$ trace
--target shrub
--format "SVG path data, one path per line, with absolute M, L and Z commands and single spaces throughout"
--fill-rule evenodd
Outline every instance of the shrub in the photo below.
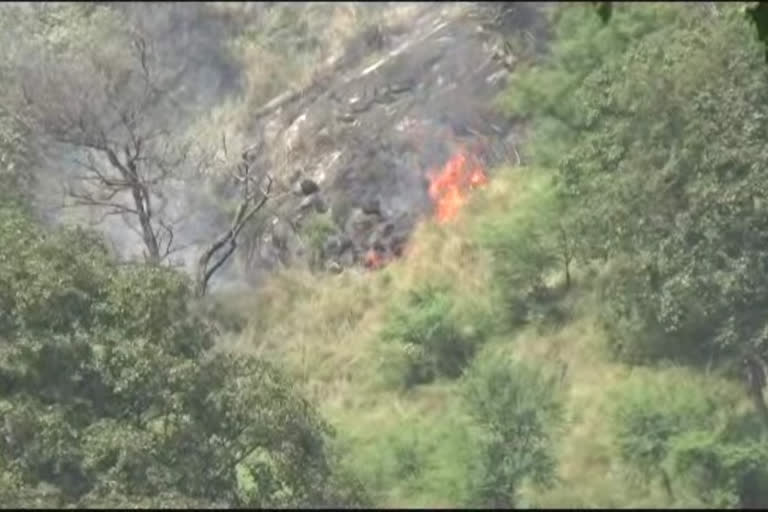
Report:
M 527 479 L 540 486 L 552 485 L 556 479 L 556 454 L 555 447 L 559 430 L 563 423 L 564 407 L 554 374 L 540 368 L 498 357 L 482 357 L 472 365 L 463 382 L 463 394 L 466 407 L 479 429 L 477 468 L 471 478 L 471 494 L 473 501 L 482 506 L 509 508 L 519 504 L 520 485 Z
M 300 232 L 307 243 L 309 252 L 310 264 L 314 266 L 320 264 L 324 256 L 323 252 L 326 241 L 334 234 L 339 231 L 329 212 L 325 214 L 313 214 L 302 227 Z
M 522 170 L 523 177 L 520 181 L 520 188 L 515 191 L 514 207 L 495 215 L 479 226 L 479 237 L 483 245 L 492 255 L 496 290 L 507 312 L 507 320 L 512 327 L 532 322 L 562 321 L 565 313 L 560 306 L 555 288 L 546 282 L 553 272 L 562 272 L 566 289 L 570 284 L 570 266 L 573 252 L 571 236 L 568 230 L 564 206 L 555 193 L 549 172 L 536 170 Z
M 487 329 L 481 313 L 469 322 L 465 322 L 466 316 L 473 316 L 470 310 L 461 310 L 446 287 L 428 285 L 423 288 L 411 291 L 405 299 L 396 303 L 392 309 L 382 333 L 384 341 L 397 344 L 401 360 L 392 362 L 398 369 L 399 377 L 406 388 L 433 381 L 437 377 L 457 378 L 474 355 L 479 344 L 484 340 Z
M 754 413 L 743 414 L 738 411 L 734 393 L 738 393 L 725 383 L 711 383 L 685 372 L 670 370 L 654 374 L 643 373 L 634 377 L 615 393 L 612 417 L 614 422 L 616 445 L 621 459 L 635 475 L 650 483 L 660 482 L 671 499 L 687 506 L 705 505 L 723 507 L 765 506 L 768 501 L 768 474 L 766 470 L 768 458 L 762 426 Z

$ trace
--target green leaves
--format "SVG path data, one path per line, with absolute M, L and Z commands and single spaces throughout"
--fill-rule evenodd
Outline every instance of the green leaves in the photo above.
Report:
M 623 461 L 633 470 L 639 472 L 647 482 L 663 483 L 671 498 L 700 501 L 703 505 L 719 507 L 752 507 L 764 505 L 768 496 L 766 465 L 768 454 L 759 420 L 752 414 L 744 414 L 737 411 L 732 390 L 722 383 L 707 381 L 683 371 L 669 370 L 654 375 L 644 372 L 634 376 L 614 394 L 612 417 L 615 424 L 616 443 Z
M 402 361 L 392 358 L 398 363 L 402 362 L 402 368 L 397 369 L 403 385 L 407 387 L 430 382 L 438 377 L 457 378 L 474 355 L 477 348 L 485 339 L 487 332 L 486 319 L 483 313 L 469 308 L 463 310 L 462 305 L 458 304 L 448 288 L 429 285 L 422 289 L 413 290 L 401 301 L 394 305 L 387 323 L 382 333 L 382 338 L 385 342 L 398 344 Z
M 188 279 L 174 270 L 151 266 L 114 264 L 99 240 L 82 231 L 45 231 L 15 211 L 4 208 L 0 210 L 0 410 L 0 494 L 4 503 L 47 503 L 56 506 L 201 506 L 278 506 L 337 505 L 364 499 L 364 494 L 353 490 L 355 481 L 337 478 L 327 444 L 331 431 L 307 401 L 293 393 L 290 382 L 269 365 L 249 357 L 209 352 L 214 339 L 207 320 L 196 315 Z M 244 475 L 257 479 L 258 486 L 244 489 Z M 277 488 L 263 482 L 280 482 Z
M 612 15 L 612 2 L 594 2 L 598 15 L 604 23 L 608 23 Z
M 677 6 L 626 6 L 616 9 L 609 25 L 584 34 L 572 24 L 579 12 L 564 14 L 557 27 L 560 35 L 546 68 L 574 86 L 557 107 L 558 116 L 540 106 L 538 117 L 561 127 L 580 126 L 578 131 L 566 129 L 557 135 L 563 150 L 558 161 L 560 192 L 572 215 L 572 230 L 582 258 L 612 257 L 616 263 L 613 278 L 603 290 L 606 305 L 603 314 L 619 354 L 628 358 L 665 358 L 698 363 L 713 357 L 726 364 L 747 353 L 765 354 L 764 327 L 759 311 L 764 310 L 768 276 L 765 272 L 765 217 L 755 207 L 765 200 L 765 152 L 761 141 L 768 132 L 768 99 L 764 87 L 768 72 L 759 62 L 761 48 L 748 34 L 746 21 L 730 11 L 714 16 L 704 8 L 683 9 Z M 578 48 L 588 48 L 595 44 L 592 60 L 564 59 Z M 533 89 L 539 80 L 533 73 L 526 78 Z M 554 161 L 538 155 L 542 162 Z
M 553 273 L 561 278 L 565 289 L 570 285 L 570 266 L 576 245 L 565 205 L 557 193 L 557 185 L 552 182 L 552 173 L 538 169 L 517 169 L 522 178 L 515 192 L 515 204 L 504 213 L 481 224 L 478 231 L 480 241 L 493 257 L 493 268 L 496 284 L 496 290 L 504 307 L 508 323 L 513 327 L 541 319 L 545 320 L 560 319 L 561 313 L 556 302 L 555 286 L 550 285 Z
M 537 485 L 548 485 L 554 482 L 556 474 L 555 442 L 558 431 L 564 419 L 563 403 L 554 376 L 540 368 L 498 357 L 485 357 L 476 361 L 468 372 L 463 383 L 464 402 L 470 414 L 482 433 L 478 466 L 472 485 L 477 502 L 484 506 L 510 508 L 516 505 L 521 484 L 528 478 Z

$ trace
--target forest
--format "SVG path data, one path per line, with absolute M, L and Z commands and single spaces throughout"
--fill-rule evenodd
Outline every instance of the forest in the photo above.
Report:
M 0 504 L 7 508 L 276 508 L 759 508 L 768 507 L 768 66 L 765 42 L 749 2 L 609 3 L 582 2 L 352 3 L 333 2 L 87 3 L 11 2 L 0 6 L 0 368 Z

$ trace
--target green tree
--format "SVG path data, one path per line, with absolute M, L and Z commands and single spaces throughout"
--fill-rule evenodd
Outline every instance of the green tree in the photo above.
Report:
M 614 422 L 617 448 L 621 458 L 644 483 L 661 482 L 671 502 L 687 506 L 746 507 L 760 507 L 768 504 L 768 473 L 765 469 L 768 455 L 759 417 L 752 413 L 744 414 L 738 411 L 738 400 L 733 387 L 725 383 L 706 379 L 688 372 L 673 370 L 654 374 L 643 372 L 634 376 L 614 393 L 612 416 Z
M 492 255 L 496 288 L 504 305 L 511 325 L 516 326 L 543 316 L 546 320 L 562 315 L 555 301 L 558 297 L 555 287 L 548 282 L 554 273 L 561 274 L 565 291 L 571 286 L 571 266 L 575 249 L 575 239 L 565 205 L 552 183 L 552 173 L 538 169 L 516 170 L 524 177 L 516 191 L 514 207 L 504 213 L 484 221 L 479 228 L 479 238 Z
M 397 378 L 406 387 L 427 383 L 439 377 L 458 378 L 470 362 L 480 344 L 485 341 L 488 325 L 484 312 L 464 307 L 451 292 L 448 287 L 430 284 L 422 288 L 410 291 L 407 296 L 393 304 L 386 324 L 382 332 L 383 342 L 397 346 L 399 358 L 393 354 L 387 364 L 396 367 Z
M 556 449 L 557 435 L 564 418 L 564 407 L 555 376 L 540 368 L 498 357 L 484 357 L 476 360 L 468 372 L 462 385 L 464 402 L 479 431 L 476 467 L 471 486 L 473 501 L 486 507 L 512 508 L 519 504 L 521 486 L 527 479 L 538 485 L 552 485 L 556 479 Z
M 0 444 L 0 492 L 4 504 L 62 506 L 151 506 L 311 506 L 359 503 L 364 496 L 334 469 L 335 460 L 328 444 L 332 431 L 307 402 L 293 392 L 289 382 L 269 364 L 255 359 L 211 350 L 214 340 L 209 322 L 197 315 L 188 278 L 168 268 L 115 264 L 100 239 L 80 230 L 46 231 L 15 211 L 4 207 L 0 211 Z
M 578 136 L 567 139 L 558 163 L 559 187 L 574 219 L 585 257 L 611 257 L 615 274 L 604 289 L 604 316 L 618 354 L 636 360 L 669 358 L 690 363 L 724 365 L 734 372 L 746 370 L 755 407 L 768 419 L 763 396 L 768 327 L 763 318 L 767 294 L 765 219 L 763 211 L 766 198 L 763 142 L 767 128 L 768 100 L 764 86 L 768 72 L 762 62 L 762 48 L 749 29 L 748 22 L 738 9 L 684 8 L 680 6 L 643 5 L 615 8 L 610 24 L 583 38 L 596 38 L 606 30 L 623 31 L 625 26 L 653 26 L 653 30 L 638 31 L 622 52 L 613 51 L 589 71 L 567 99 L 572 118 L 580 121 Z M 567 72 L 569 63 L 555 58 L 550 65 Z

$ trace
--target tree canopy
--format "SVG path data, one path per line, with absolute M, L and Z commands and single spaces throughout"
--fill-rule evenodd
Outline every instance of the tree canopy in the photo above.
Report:
M 313 504 L 344 504 L 356 496 L 340 496 L 328 441 L 332 432 L 307 401 L 296 395 L 287 379 L 266 362 L 213 350 L 213 324 L 195 311 L 189 278 L 165 267 L 115 263 L 101 239 L 81 229 L 49 232 L 10 207 L 0 208 L 0 397 L 3 482 L 0 491 L 5 504 L 53 506 L 109 504 L 115 506 L 293 506 Z

